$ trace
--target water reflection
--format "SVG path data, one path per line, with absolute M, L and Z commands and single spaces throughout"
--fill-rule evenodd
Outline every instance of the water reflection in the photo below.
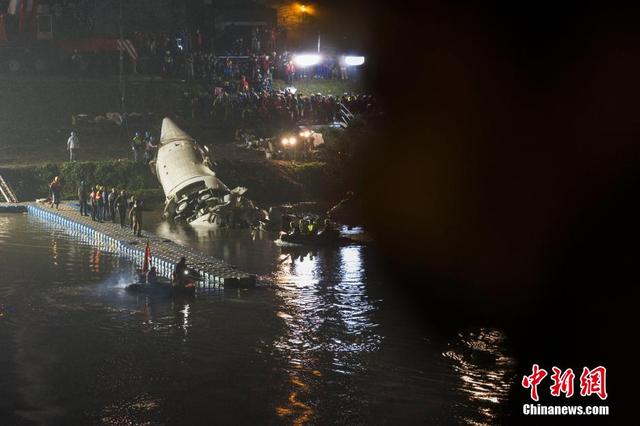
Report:
M 52 261 L 55 266 L 59 266 L 58 262 L 59 260 L 58 245 L 58 241 L 54 237 L 51 241 L 50 245 L 51 253 L 51 257 Z
M 473 418 L 467 417 L 461 418 L 465 423 L 473 425 L 493 425 L 503 414 L 503 406 L 508 396 L 515 370 L 515 361 L 506 353 L 504 341 L 505 337 L 503 333 L 497 330 L 483 328 L 477 331 L 459 334 L 459 341 L 449 350 L 443 353 L 444 358 L 451 360 L 453 369 L 458 375 L 460 382 L 459 388 L 466 397 L 470 408 L 474 408 L 478 415 Z
M 337 251 L 331 250 L 315 252 L 294 251 L 282 256 L 274 278 L 277 285 L 277 293 L 282 299 L 281 310 L 276 314 L 285 322 L 285 331 L 274 344 L 275 353 L 287 362 L 290 386 L 287 402 L 276 408 L 276 414 L 291 420 L 295 424 L 305 423 L 315 415 L 313 395 L 324 394 L 322 387 L 334 376 L 342 376 L 341 380 L 363 370 L 361 353 L 377 351 L 382 338 L 376 331 L 376 323 L 372 316 L 375 306 L 366 295 L 362 247 L 343 247 Z M 341 386 L 340 393 L 351 391 L 349 386 Z M 347 400 L 354 395 L 341 396 Z
M 90 261 L 90 267 L 93 272 L 97 273 L 101 270 L 100 269 L 101 251 L 97 248 L 96 248 L 92 250 Z
M 348 247 L 312 252 L 280 248 L 272 243 L 274 236 L 226 233 L 201 235 L 190 231 L 169 238 L 199 247 L 236 264 L 242 269 L 260 271 L 276 285 L 249 290 L 199 289 L 195 298 L 176 298 L 128 293 L 124 288 L 133 279 L 132 263 L 110 252 L 110 248 L 80 235 L 66 235 L 67 231 L 28 217 L 0 215 L 0 334 L 0 364 L 8 367 L 0 382 L 8 397 L 0 402 L 9 407 L 27 407 L 5 423 L 23 423 L 26 417 L 38 424 L 198 424 L 214 412 L 218 424 L 373 424 L 442 423 L 444 418 L 456 423 L 487 424 L 501 423 L 500 411 L 507 394 L 513 367 L 502 334 L 490 329 L 475 330 L 442 341 L 407 313 L 407 305 L 397 288 L 377 271 L 373 247 Z
M 116 426 L 123 425 L 146 425 L 155 424 L 152 421 L 152 416 L 159 408 L 161 400 L 147 395 L 142 395 L 131 400 L 125 401 L 120 401 L 106 405 L 101 411 L 100 423 L 104 425 Z
M 177 243 L 193 247 L 216 258 L 223 259 L 229 263 L 248 270 L 259 275 L 269 274 L 273 272 L 273 268 L 275 253 L 274 236 L 268 232 L 260 231 L 251 231 L 236 229 L 209 229 L 205 227 L 194 227 L 183 224 L 177 224 L 170 221 L 163 220 L 151 213 L 145 228 L 162 237 L 170 239 Z
M 186 337 L 188 333 L 188 330 L 190 326 L 189 320 L 190 304 L 186 303 L 183 308 L 183 309 L 179 311 L 180 315 L 181 313 L 183 318 L 182 324 L 182 328 L 184 332 L 184 336 Z

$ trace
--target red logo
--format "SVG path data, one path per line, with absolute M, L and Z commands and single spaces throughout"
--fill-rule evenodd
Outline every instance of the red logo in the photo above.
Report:
M 524 376 L 522 380 L 522 386 L 525 388 L 530 388 L 531 399 L 535 401 L 539 400 L 537 389 L 537 387 L 540 383 L 547 375 L 547 371 L 543 369 L 539 369 L 539 365 L 534 364 L 532 368 L 532 374 L 529 376 Z
M 591 370 L 586 367 L 583 368 L 583 371 L 580 377 L 580 392 L 581 396 L 589 396 L 595 393 L 600 399 L 605 400 L 608 396 L 606 389 L 606 367 L 599 366 Z
M 584 397 L 590 396 L 594 394 L 604 401 L 608 396 L 606 386 L 606 367 L 599 366 L 592 369 L 584 367 L 580 376 L 580 395 Z M 566 398 L 572 397 L 574 393 L 574 381 L 576 376 L 571 368 L 564 370 L 554 366 L 550 378 L 553 382 L 549 388 L 551 396 L 558 397 L 564 394 Z M 546 370 L 540 368 L 538 364 L 533 364 L 532 369 L 532 374 L 526 375 L 522 378 L 522 386 L 526 389 L 530 389 L 530 396 L 533 401 L 539 401 L 538 387 L 548 374 Z
M 553 384 L 550 388 L 551 392 L 551 395 L 557 397 L 564 393 L 566 398 L 568 398 L 572 396 L 574 392 L 574 381 L 575 375 L 572 369 L 570 368 L 562 372 L 562 370 L 554 366 L 552 369 L 553 373 L 551 377 Z

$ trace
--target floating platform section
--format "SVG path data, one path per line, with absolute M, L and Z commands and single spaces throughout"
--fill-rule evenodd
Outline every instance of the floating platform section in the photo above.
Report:
M 25 203 L 0 203 L 0 213 L 26 213 L 27 211 L 27 204 Z
M 172 241 L 145 231 L 142 232 L 142 237 L 135 237 L 129 228 L 121 228 L 119 224 L 108 222 L 101 223 L 93 221 L 89 217 L 80 215 L 79 211 L 67 204 L 61 204 L 60 209 L 50 208 L 48 204 L 32 203 L 23 203 L 23 208 L 30 214 L 48 223 L 61 225 L 68 233 L 76 235 L 81 239 L 104 250 L 120 254 L 134 261 L 138 266 L 142 266 L 146 242 L 149 241 L 152 253 L 151 264 L 157 268 L 158 275 L 171 278 L 174 266 L 182 256 L 186 257 L 188 266 L 199 272 L 204 279 L 198 285 L 208 287 L 222 285 L 227 286 L 250 287 L 255 285 L 256 279 L 255 275 L 242 272 L 220 259 L 216 259 L 194 249 L 180 245 Z

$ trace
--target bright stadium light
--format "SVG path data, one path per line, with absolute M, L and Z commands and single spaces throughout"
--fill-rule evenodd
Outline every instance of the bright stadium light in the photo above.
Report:
M 365 57 L 363 56 L 345 56 L 343 59 L 345 64 L 348 66 L 359 66 L 363 65 L 365 61 Z
M 318 54 L 300 54 L 293 57 L 294 64 L 301 67 L 306 67 L 315 65 L 321 62 L 322 56 Z

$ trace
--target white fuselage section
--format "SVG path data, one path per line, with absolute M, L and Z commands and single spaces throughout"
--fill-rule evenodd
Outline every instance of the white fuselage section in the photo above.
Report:
M 156 173 L 167 199 L 173 199 L 182 190 L 197 182 L 204 182 L 203 187 L 216 188 L 218 183 L 214 172 L 206 166 L 196 144 L 190 140 L 182 140 L 169 142 L 164 144 L 159 147 L 156 160 Z

